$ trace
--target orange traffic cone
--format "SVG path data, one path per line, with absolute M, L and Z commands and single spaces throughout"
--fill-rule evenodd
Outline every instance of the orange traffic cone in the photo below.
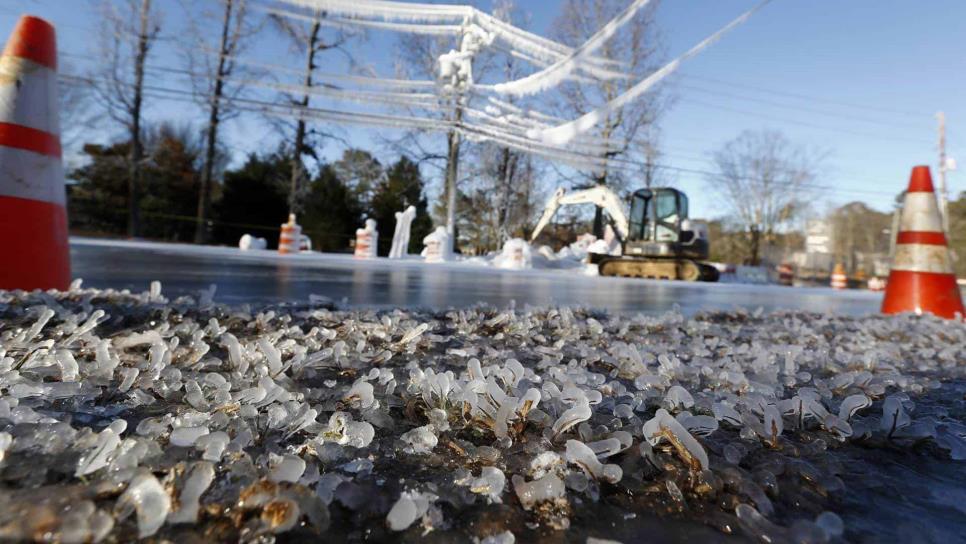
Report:
M 0 56 L 0 249 L 4 254 L 0 268 L 0 289 L 67 289 L 70 281 L 70 270 L 65 191 L 59 132 L 56 65 L 57 61 L 55 30 L 51 24 L 36 17 L 24 16 L 19 21 Z
M 834 289 L 839 289 L 839 290 L 847 288 L 847 276 L 844 267 L 841 263 L 836 263 L 831 278 L 830 286 Z
M 949 318 L 965 314 L 960 292 L 957 285 L 950 258 L 928 166 L 915 166 L 912 171 L 909 187 L 905 196 L 894 256 L 881 311 L 888 314 L 903 312 L 932 313 L 940 317 Z

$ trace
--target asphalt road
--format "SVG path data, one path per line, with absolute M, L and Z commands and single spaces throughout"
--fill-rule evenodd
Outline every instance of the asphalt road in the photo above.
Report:
M 235 248 L 98 240 L 77 238 L 71 240 L 72 276 L 84 279 L 84 286 L 144 291 L 153 280 L 161 280 L 165 296 L 193 295 L 213 284 L 217 285 L 216 301 L 228 303 L 269 303 L 307 300 L 310 295 L 322 295 L 339 304 L 354 306 L 443 308 L 471 306 L 482 302 L 498 307 L 532 305 L 577 305 L 616 312 L 662 313 L 678 306 L 686 315 L 702 310 L 762 309 L 767 310 L 790 309 L 856 315 L 878 312 L 881 294 L 862 291 L 836 291 L 826 288 L 798 288 L 720 283 L 714 284 L 583 276 L 573 271 L 536 270 L 509 271 L 462 263 L 426 265 L 420 261 L 357 260 L 347 255 L 320 254 L 283 256 L 267 251 L 243 252 Z

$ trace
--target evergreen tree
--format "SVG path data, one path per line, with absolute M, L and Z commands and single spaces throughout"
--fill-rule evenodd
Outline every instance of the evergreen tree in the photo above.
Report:
M 128 143 L 122 142 L 107 146 L 87 143 L 83 148 L 83 153 L 87 158 L 86 164 L 72 171 L 69 176 L 74 183 L 68 183 L 68 203 L 70 226 L 72 232 L 84 234 L 102 234 L 121 235 L 126 231 L 128 212 L 127 167 Z
M 191 241 L 196 227 L 195 214 L 200 177 L 201 147 L 190 126 L 175 127 L 169 124 L 162 124 L 155 130 L 148 132 L 144 138 L 147 161 L 142 167 L 141 231 L 143 237 L 174 241 Z
M 417 253 L 421 250 L 423 238 L 432 231 L 432 222 L 427 210 L 427 201 L 423 193 L 424 184 L 417 164 L 404 156 L 389 168 L 384 178 L 376 187 L 371 202 L 369 217 L 376 220 L 380 234 L 378 248 L 380 255 L 387 255 L 391 247 L 393 234 L 395 227 L 395 213 L 402 211 L 411 205 L 416 207 L 416 216 L 412 224 L 409 249 L 409 253 Z
M 363 207 L 357 195 L 340 179 L 332 165 L 323 164 L 316 179 L 311 182 L 304 200 L 303 213 L 300 219 L 304 231 L 312 240 L 314 250 L 329 252 L 347 251 L 356 231 L 362 224 Z
M 141 218 L 140 235 L 149 238 L 168 240 L 187 240 L 194 229 L 192 194 L 197 192 L 198 174 L 198 147 L 191 137 L 190 127 L 175 127 L 164 123 L 155 130 L 146 130 L 143 138 L 144 158 L 140 175 L 142 192 L 138 214 Z M 130 142 L 119 142 L 109 146 L 89 144 L 82 149 L 88 160 L 87 164 L 72 171 L 69 177 L 74 181 L 69 190 L 71 228 L 81 233 L 120 235 L 126 233 L 128 212 L 127 157 L 130 152 Z
M 220 244 L 235 245 L 241 236 L 246 233 L 266 238 L 269 248 L 277 248 L 278 238 L 278 226 L 286 221 L 288 213 L 287 184 L 291 169 L 290 159 L 283 150 L 263 157 L 251 153 L 245 164 L 237 170 L 227 171 L 224 175 L 224 185 L 221 199 L 213 206 L 216 220 L 215 239 Z

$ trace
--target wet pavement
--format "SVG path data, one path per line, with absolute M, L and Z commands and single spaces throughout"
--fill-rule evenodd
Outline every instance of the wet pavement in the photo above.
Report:
M 320 254 L 283 256 L 267 251 L 243 252 L 235 248 L 137 242 L 71 239 L 72 276 L 83 279 L 85 286 L 145 291 L 152 280 L 160 280 L 167 296 L 192 295 L 216 283 L 216 301 L 227 303 L 272 303 L 308 300 L 311 294 L 326 297 L 341 305 L 353 307 L 462 308 L 484 303 L 497 307 L 520 306 L 576 305 L 618 313 L 663 313 L 677 306 L 687 315 L 700 311 L 762 308 L 766 311 L 785 309 L 855 315 L 878 312 L 882 294 L 862 291 L 836 291 L 826 288 L 792 288 L 772 285 L 714 284 L 584 276 L 575 271 L 553 270 L 511 271 L 464 263 L 427 265 L 418 260 L 394 261 L 383 259 L 362 262 L 347 255 Z

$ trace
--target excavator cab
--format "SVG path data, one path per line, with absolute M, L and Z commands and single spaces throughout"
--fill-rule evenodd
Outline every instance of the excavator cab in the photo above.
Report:
M 652 257 L 682 257 L 694 259 L 706 259 L 708 255 L 707 237 L 695 231 L 688 217 L 688 198 L 684 193 L 673 188 L 658 188 L 654 189 L 641 189 L 633 193 L 630 199 L 630 214 L 628 220 L 628 233 L 625 242 L 624 254 Z

